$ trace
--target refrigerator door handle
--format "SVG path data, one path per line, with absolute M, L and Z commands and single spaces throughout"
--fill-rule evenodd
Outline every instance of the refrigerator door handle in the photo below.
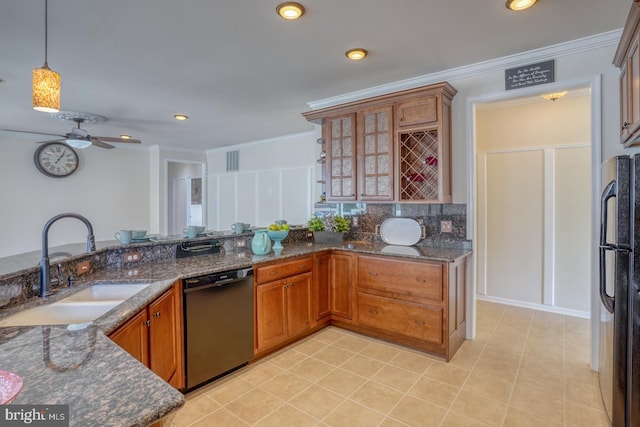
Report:
M 599 291 L 601 300 L 603 304 L 610 313 L 614 313 L 614 298 L 607 293 L 606 288 L 606 251 L 614 251 L 615 254 L 620 251 L 628 251 L 628 248 L 621 248 L 614 244 L 607 243 L 607 232 L 608 216 L 607 203 L 609 199 L 616 196 L 617 192 L 617 188 L 616 181 L 612 181 L 607 185 L 602 194 L 601 199 L 601 215 L 600 234 L 599 257 L 600 270 L 599 279 Z

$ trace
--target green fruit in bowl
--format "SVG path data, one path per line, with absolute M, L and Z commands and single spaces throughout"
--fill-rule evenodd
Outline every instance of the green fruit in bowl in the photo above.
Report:
M 279 225 L 275 224 L 270 224 L 268 227 L 269 230 L 274 231 L 280 230 L 282 228 Z
M 286 223 L 282 225 L 281 228 L 283 230 L 288 230 L 290 229 L 289 224 L 286 224 Z

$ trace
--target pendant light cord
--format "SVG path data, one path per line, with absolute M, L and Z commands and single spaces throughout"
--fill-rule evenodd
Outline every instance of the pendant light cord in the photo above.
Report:
M 48 5 L 48 0 L 45 0 L 45 55 L 44 68 L 48 68 L 48 60 L 47 62 L 48 56 Z

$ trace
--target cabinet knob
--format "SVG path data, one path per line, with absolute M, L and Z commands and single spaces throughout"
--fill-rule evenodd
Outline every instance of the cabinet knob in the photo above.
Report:
M 147 320 L 143 323 L 148 327 L 150 327 L 151 323 L 151 321 L 149 320 Z
M 398 121 L 399 120 L 401 123 L 403 121 L 403 117 L 399 117 Z
M 158 311 L 156 312 L 154 312 L 153 315 L 154 317 L 159 318 L 160 316 L 160 312 Z
M 317 265 L 322 265 L 322 261 L 317 261 L 317 263 L 316 261 Z

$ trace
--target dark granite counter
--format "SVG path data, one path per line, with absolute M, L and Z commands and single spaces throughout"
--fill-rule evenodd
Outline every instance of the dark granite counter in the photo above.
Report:
M 71 288 L 62 288 L 46 299 L 34 298 L 14 308 L 0 310 L 0 319 L 28 307 L 58 300 L 80 289 L 96 283 L 151 283 L 151 285 L 94 321 L 89 328 L 71 332 L 64 326 L 10 327 L 0 328 L 0 368 L 20 375 L 24 380 L 24 388 L 13 402 L 17 404 L 70 404 L 70 426 L 144 426 L 156 421 L 182 405 L 185 399 L 182 395 L 130 356 L 105 336 L 116 328 L 180 279 L 249 266 L 255 264 L 336 249 L 361 253 L 450 262 L 470 254 L 469 250 L 393 246 L 368 242 L 348 242 L 338 245 L 318 245 L 306 242 L 285 243 L 282 253 L 255 257 L 247 247 L 224 251 L 219 254 L 152 262 L 132 263 L 125 266 L 98 269 L 82 277 L 81 282 Z M 16 257 L 11 261 L 17 265 L 26 265 Z

